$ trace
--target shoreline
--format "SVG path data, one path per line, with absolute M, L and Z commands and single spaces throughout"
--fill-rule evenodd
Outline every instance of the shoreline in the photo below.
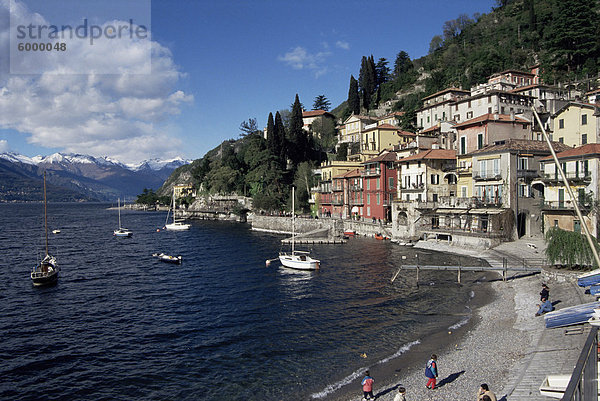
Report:
M 442 330 L 424 339 L 401 355 L 380 366 L 373 366 L 370 371 L 375 380 L 374 391 L 377 400 L 392 401 L 400 384 L 407 389 L 406 399 L 437 400 L 475 399 L 475 394 L 481 383 L 487 383 L 498 398 L 506 397 L 508 384 L 526 355 L 533 336 L 528 330 L 533 325 L 543 324 L 543 320 L 533 318 L 537 296 L 542 280 L 536 275 L 509 279 L 505 283 L 495 273 L 493 277 L 480 277 L 471 281 L 475 286 L 475 295 L 467 305 L 472 310 L 468 322 L 457 329 Z M 467 256 L 475 256 L 485 260 L 491 265 L 501 256 L 515 259 L 538 256 L 543 253 L 544 245 L 542 240 L 523 239 L 509 244 L 508 248 L 492 249 L 486 251 L 465 249 L 437 243 L 423 243 L 419 248 L 433 250 Z M 357 401 L 362 399 L 361 376 L 324 399 L 339 401 Z M 439 367 L 438 389 L 434 391 L 425 388 L 426 379 L 423 372 L 426 363 L 432 353 L 438 354 Z M 537 243 L 537 248 L 528 246 L 533 241 Z

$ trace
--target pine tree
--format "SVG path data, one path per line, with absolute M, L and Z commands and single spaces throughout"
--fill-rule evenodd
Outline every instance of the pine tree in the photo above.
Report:
M 363 56 L 361 63 L 361 68 L 359 74 L 359 83 L 361 95 L 362 104 L 368 111 L 371 107 L 372 97 L 377 87 L 377 82 L 375 65 L 374 60 L 372 54 L 369 58 Z
M 360 101 L 358 87 L 358 82 L 351 74 L 350 81 L 348 97 L 348 106 L 351 112 L 356 115 L 360 114 Z
M 388 66 L 389 62 L 384 58 L 380 58 L 375 66 L 377 82 L 377 85 L 381 85 L 389 80 L 390 69 Z
M 400 51 L 397 55 L 394 66 L 394 72 L 395 77 L 399 77 L 403 74 L 413 69 L 413 65 L 408 54 L 404 51 Z M 432 52 L 430 47 L 430 53 Z M 435 45 L 438 46 L 440 45 Z
M 295 167 L 302 161 L 306 160 L 308 155 L 308 143 L 307 134 L 303 129 L 302 109 L 297 93 L 295 99 L 292 109 L 290 120 L 290 130 L 289 135 L 290 143 L 290 147 L 288 155 Z
M 316 97 L 315 98 L 313 105 L 313 110 L 320 110 L 329 111 L 331 104 L 329 100 L 327 99 L 325 95 L 320 95 Z

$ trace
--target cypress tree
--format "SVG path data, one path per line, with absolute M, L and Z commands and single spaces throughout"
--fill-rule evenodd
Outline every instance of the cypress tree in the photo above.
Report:
M 308 152 L 308 142 L 307 135 L 303 128 L 302 110 L 298 95 L 296 95 L 290 118 L 290 130 L 289 135 L 291 148 L 288 154 L 295 167 L 302 161 L 306 160 Z
M 359 77 L 358 81 L 362 106 L 368 109 L 368 105 L 370 96 L 366 96 L 366 90 L 368 83 L 367 61 L 367 57 L 363 56 L 361 60 L 361 67 L 359 73 Z
M 360 114 L 360 101 L 358 89 L 358 82 L 351 74 L 350 81 L 348 97 L 348 106 L 351 112 L 356 115 Z
M 285 170 L 287 162 L 287 145 L 285 129 L 279 110 L 275 115 L 274 128 L 274 135 L 276 144 L 277 153 L 275 153 L 281 169 Z
M 275 136 L 275 130 L 273 114 L 269 113 L 267 125 L 267 137 L 266 139 L 267 143 L 267 147 L 270 153 L 274 155 L 278 156 L 279 153 L 277 139 Z

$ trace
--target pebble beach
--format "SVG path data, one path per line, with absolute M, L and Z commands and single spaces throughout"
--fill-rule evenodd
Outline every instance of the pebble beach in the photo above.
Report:
M 536 345 L 539 338 L 540 329 L 544 324 L 543 317 L 535 317 L 542 281 L 540 274 L 513 278 L 505 282 L 498 277 L 488 277 L 475 292 L 477 293 L 469 323 L 457 330 L 449 330 L 415 349 L 412 358 L 407 358 L 406 365 L 389 370 L 378 377 L 371 371 L 375 381 L 374 392 L 377 400 L 392 401 L 400 386 L 406 387 L 406 400 L 476 400 L 476 393 L 481 383 L 487 383 L 499 400 L 507 400 L 526 363 L 526 357 Z M 421 247 L 491 259 L 499 257 L 499 252 L 503 255 L 523 258 L 542 257 L 544 243 L 539 239 L 532 247 L 531 240 L 506 243 L 500 250 L 482 251 L 459 249 L 445 244 L 433 243 L 423 243 Z M 424 367 L 431 353 L 438 354 L 438 389 L 430 390 L 425 387 Z M 335 399 L 357 401 L 362 399 L 360 383 L 356 383 L 356 395 L 347 394 Z M 572 285 L 568 283 L 551 283 L 551 292 L 572 291 Z

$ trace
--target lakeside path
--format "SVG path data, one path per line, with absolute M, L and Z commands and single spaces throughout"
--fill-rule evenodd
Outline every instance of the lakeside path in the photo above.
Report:
M 424 373 L 425 360 L 418 366 L 409 366 L 394 378 L 377 378 L 374 392 L 380 401 L 392 401 L 399 385 L 406 387 L 408 400 L 433 400 L 440 401 L 475 400 L 476 391 L 481 383 L 487 383 L 500 401 L 549 400 L 539 394 L 538 388 L 547 374 L 570 374 L 586 339 L 589 326 L 581 334 L 567 335 L 564 328 L 545 329 L 543 317 L 534 317 L 543 279 L 539 274 L 505 281 L 490 276 L 492 294 L 488 294 L 492 301 L 474 311 L 470 329 L 454 347 L 430 351 L 438 354 L 440 388 L 433 391 L 425 388 L 426 379 Z M 508 259 L 509 264 L 522 263 L 522 258 L 544 258 L 544 240 L 522 239 L 486 251 L 458 248 L 442 243 L 420 241 L 416 246 L 420 248 L 479 257 L 487 260 L 490 265 L 501 266 L 503 257 Z M 566 281 L 548 281 L 552 301 L 557 302 L 556 309 L 594 300 L 573 282 Z M 356 395 L 348 400 L 361 400 L 359 386 Z

